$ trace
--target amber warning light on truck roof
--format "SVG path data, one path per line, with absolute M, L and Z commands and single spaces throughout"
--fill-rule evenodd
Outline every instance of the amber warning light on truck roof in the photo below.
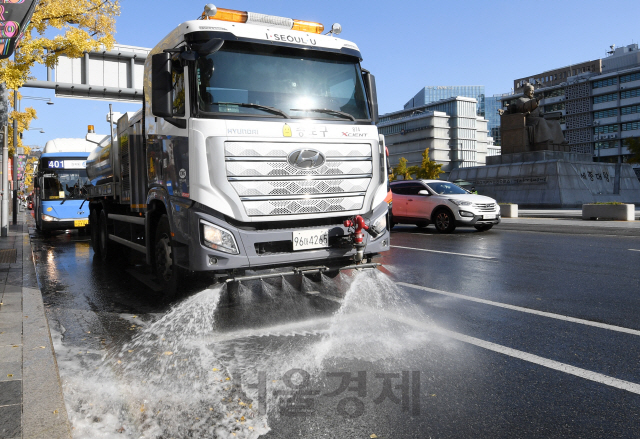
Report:
M 269 26 L 289 29 L 299 31 L 320 34 L 324 31 L 324 26 L 319 23 L 293 19 L 250 12 L 233 10 L 220 8 L 216 8 L 213 4 L 207 4 L 201 18 L 204 19 L 212 19 L 240 23 L 267 25 Z

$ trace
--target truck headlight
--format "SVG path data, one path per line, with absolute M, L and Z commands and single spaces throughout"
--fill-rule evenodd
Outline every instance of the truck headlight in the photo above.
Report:
M 200 222 L 201 230 L 201 234 L 204 245 L 212 249 L 231 254 L 240 254 L 233 234 L 228 231 L 213 224 L 203 221 Z
M 50 222 L 53 221 L 60 221 L 60 219 L 55 217 L 50 216 L 45 214 L 41 214 L 41 219 L 44 221 Z
M 472 205 L 472 202 L 455 199 L 449 199 L 447 200 L 459 206 L 468 206 Z
M 387 227 L 387 212 L 375 220 L 370 222 L 369 228 L 367 231 L 372 237 L 374 240 L 381 236 L 384 232 Z

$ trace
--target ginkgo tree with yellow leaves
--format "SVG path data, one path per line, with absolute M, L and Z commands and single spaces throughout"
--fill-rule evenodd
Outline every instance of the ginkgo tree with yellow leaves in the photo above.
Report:
M 397 180 L 399 176 L 404 180 L 412 180 L 414 175 L 415 175 L 417 179 L 438 179 L 440 174 L 445 173 L 442 170 L 442 164 L 430 159 L 429 154 L 429 148 L 426 148 L 422 155 L 421 166 L 407 166 L 408 160 L 403 157 L 400 158 L 398 165 L 391 170 L 391 174 L 389 176 L 389 180 L 392 181 Z
M 119 0 L 40 0 L 33 14 L 30 25 L 25 31 L 13 59 L 0 60 L 0 82 L 4 82 L 9 90 L 18 90 L 27 80 L 32 79 L 30 75 L 34 65 L 41 64 L 53 68 L 61 55 L 71 58 L 81 58 L 85 52 L 95 51 L 102 48 L 111 49 L 114 43 L 115 19 L 120 13 Z M 29 124 L 36 116 L 35 110 L 30 107 L 18 112 L 11 91 L 10 102 L 14 110 L 9 115 L 9 142 L 10 156 L 14 152 L 12 123 L 15 118 L 20 133 L 29 128 Z M 18 135 L 18 147 L 22 146 Z

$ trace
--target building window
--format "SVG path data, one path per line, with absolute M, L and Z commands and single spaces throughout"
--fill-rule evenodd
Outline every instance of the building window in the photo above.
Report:
M 600 134 L 613 133 L 618 132 L 618 126 L 617 124 L 615 125 L 609 125 L 594 127 L 594 134 Z
M 593 99 L 593 103 L 596 104 L 613 101 L 617 100 L 617 93 L 610 93 L 612 94 L 608 94 L 594 97 Z
M 614 78 L 611 78 L 595 81 L 591 84 L 593 89 L 605 87 L 613 85 L 617 85 L 618 81 L 616 77 L 612 77 Z
M 565 89 L 563 88 L 560 88 L 546 92 L 545 93 L 545 98 L 551 98 L 565 95 Z
M 622 107 L 621 110 L 621 114 L 624 115 L 632 114 L 640 112 L 640 105 L 633 105 L 635 106 Z
M 558 103 L 552 104 L 544 106 L 544 111 L 547 112 L 552 112 L 565 110 L 565 104 L 564 102 L 560 102 Z
M 595 142 L 595 150 L 603 149 L 616 148 L 617 146 L 616 142 L 614 141 L 607 141 L 603 142 Z
M 622 124 L 622 131 L 627 131 L 636 130 L 640 129 L 640 122 L 638 121 L 635 122 L 625 123 Z
M 636 73 L 635 73 L 624 75 L 625 76 L 620 76 L 620 83 L 625 83 L 633 81 L 640 80 L 640 72 Z
M 640 89 L 632 89 L 634 90 L 623 91 L 620 93 L 621 99 L 625 99 L 629 98 L 636 97 L 640 96 Z
M 402 133 L 402 134 L 406 133 L 406 123 L 402 123 L 400 124 L 392 125 L 384 127 L 381 127 L 379 130 L 380 134 L 387 135 Z
M 603 118 L 616 116 L 618 115 L 618 111 L 617 107 L 612 109 L 605 110 L 594 112 L 593 115 L 594 119 L 598 119 Z

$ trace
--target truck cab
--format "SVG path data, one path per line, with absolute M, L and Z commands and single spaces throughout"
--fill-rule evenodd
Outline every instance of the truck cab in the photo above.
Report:
M 123 215 L 143 216 L 145 232 L 142 238 L 149 262 L 171 279 L 173 265 L 191 270 L 225 273 L 253 269 L 320 264 L 347 264 L 356 259 L 367 259 L 389 249 L 388 206 L 385 200 L 388 188 L 384 140 L 377 131 L 377 103 L 374 77 L 360 66 L 361 54 L 356 44 L 322 33 L 321 24 L 246 12 L 207 7 L 201 19 L 182 23 L 153 49 L 145 64 L 143 109 L 140 113 L 124 115 L 118 122 L 112 161 L 120 161 L 110 172 L 94 172 L 95 181 L 110 185 L 117 204 L 98 199 L 108 191 L 98 184 L 92 189 L 91 210 L 105 211 L 105 227 L 115 229 L 111 220 L 128 222 Z M 360 215 L 374 232 L 366 236 L 360 250 L 348 244 L 351 233 L 344 220 Z M 97 169 L 100 153 L 89 164 Z

